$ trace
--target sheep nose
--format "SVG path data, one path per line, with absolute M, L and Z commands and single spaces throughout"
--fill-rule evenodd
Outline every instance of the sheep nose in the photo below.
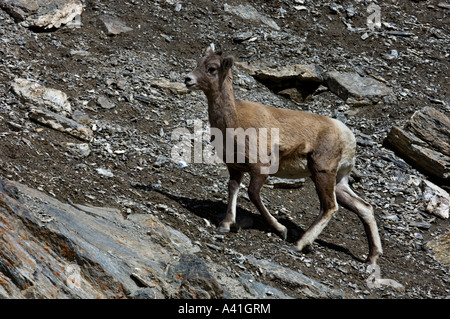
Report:
M 192 89 L 194 88 L 196 84 L 196 80 L 195 77 L 191 76 L 192 75 L 187 75 L 185 78 L 185 85 L 188 89 Z

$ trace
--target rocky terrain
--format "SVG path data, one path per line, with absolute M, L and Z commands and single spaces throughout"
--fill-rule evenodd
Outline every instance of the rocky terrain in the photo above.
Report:
M 443 1 L 330 1 L 302 0 L 268 1 L 140 0 L 30 1 L 0 0 L 0 296 L 6 298 L 449 298 L 450 242 L 448 213 L 450 74 L 449 2 Z M 268 208 L 290 231 L 285 242 L 269 229 L 250 202 L 243 186 L 238 201 L 238 228 L 225 235 L 214 230 L 226 211 L 228 174 L 225 165 L 173 159 L 174 146 L 179 143 L 172 133 L 181 128 L 192 131 L 192 142 L 208 148 L 206 100 L 201 92 L 188 92 L 183 85 L 184 75 L 195 67 L 197 59 L 211 42 L 236 58 L 234 81 L 237 97 L 280 107 L 309 111 L 340 119 L 352 129 L 358 140 L 358 156 L 351 186 L 374 206 L 384 250 L 377 270 L 366 266 L 367 238 L 358 217 L 341 208 L 308 253 L 294 253 L 288 249 L 318 214 L 318 200 L 311 180 L 282 181 L 270 179 L 261 193 Z M 441 119 L 430 124 L 439 143 L 425 142 L 424 158 L 437 143 L 432 170 L 401 156 L 401 147 L 394 148 L 400 128 L 386 144 L 386 138 L 394 128 L 408 127 L 417 111 Z

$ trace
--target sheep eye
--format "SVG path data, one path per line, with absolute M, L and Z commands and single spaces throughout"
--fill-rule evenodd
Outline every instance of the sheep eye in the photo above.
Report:
M 207 69 L 208 73 L 213 74 L 217 69 L 214 67 L 210 67 Z

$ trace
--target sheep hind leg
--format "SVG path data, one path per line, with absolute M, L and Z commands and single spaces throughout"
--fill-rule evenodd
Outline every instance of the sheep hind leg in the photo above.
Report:
M 327 225 L 334 214 L 338 209 L 335 196 L 335 174 L 323 171 L 324 172 L 317 172 L 312 176 L 320 202 L 320 213 L 312 224 L 303 235 L 295 244 L 293 248 L 295 250 L 301 251 L 312 244 Z

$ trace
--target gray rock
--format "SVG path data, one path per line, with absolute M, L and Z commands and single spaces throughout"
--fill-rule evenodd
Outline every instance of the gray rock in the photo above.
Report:
M 393 90 L 381 82 L 369 77 L 361 77 L 358 73 L 346 72 L 328 72 L 326 81 L 331 91 L 343 99 L 349 104 L 355 106 L 377 104 L 386 96 L 393 96 Z
M 84 50 L 76 50 L 72 49 L 71 51 L 70 49 L 70 54 L 71 56 L 86 57 L 90 56 L 92 54 L 88 51 Z
M 323 82 L 323 78 L 322 71 L 319 66 L 312 64 L 295 64 L 283 66 L 272 67 L 261 62 L 255 62 L 251 63 L 243 62 L 236 62 L 236 65 L 248 71 L 250 75 L 260 80 L 267 80 L 275 82 L 280 82 L 290 80 L 307 82 L 305 81 L 318 82 Z
M 213 275 L 209 272 L 208 268 L 203 260 L 196 256 L 191 254 L 185 254 L 181 256 L 180 261 L 169 268 L 168 277 L 172 279 L 172 281 L 180 284 L 176 294 L 172 297 L 187 299 L 211 299 L 224 298 L 224 291 Z
M 139 288 L 137 289 L 129 295 L 130 300 L 131 299 L 155 299 L 157 298 L 155 294 L 153 293 L 151 289 L 147 288 Z
M 246 289 L 246 290 L 250 292 L 253 297 L 260 299 L 274 298 L 285 299 L 292 299 L 292 297 L 288 296 L 281 291 L 273 287 L 263 284 L 255 279 L 254 277 L 248 274 L 244 273 L 238 278 L 241 285 L 243 285 Z
M 81 158 L 84 158 L 90 155 L 90 148 L 88 143 L 77 143 L 63 142 L 62 144 L 71 154 Z
M 423 194 L 423 198 L 425 206 L 426 211 L 432 214 L 445 219 L 449 218 L 450 202 L 450 196 L 445 190 L 434 184 L 424 179 L 422 184 Z
M 97 100 L 97 104 L 101 107 L 105 109 L 111 109 L 115 107 L 116 106 L 109 98 L 102 96 L 100 96 Z
M 177 95 L 181 95 L 189 93 L 189 90 L 187 89 L 185 84 L 177 82 L 169 82 L 169 81 L 165 79 L 160 79 L 162 80 L 154 81 L 151 83 L 151 87 L 152 86 L 167 92 L 167 91 Z
M 254 78 L 279 94 L 290 98 L 294 100 L 298 100 L 303 101 L 317 89 L 323 81 L 322 69 L 317 65 L 313 64 L 295 64 L 283 66 L 272 67 L 264 63 L 258 62 L 249 63 L 245 62 L 238 62 L 235 64 L 247 71 Z
M 230 271 L 216 264 L 206 262 L 194 254 L 200 250 L 182 233 L 164 224 L 153 214 L 134 214 L 124 218 L 120 210 L 114 208 L 100 207 L 72 203 L 66 204 L 41 192 L 18 183 L 0 178 L 0 225 L 2 252 L 0 263 L 1 278 L 0 297 L 7 298 L 118 298 L 158 299 L 163 298 L 291 298 L 279 290 L 259 282 L 251 275 L 244 273 L 237 279 Z M 305 285 L 317 296 L 335 296 L 331 291 L 302 275 L 267 261 L 245 258 L 258 267 L 263 267 L 267 272 L 292 284 Z
M 0 6 L 8 12 L 12 16 L 17 20 L 22 21 L 26 19 L 30 14 L 35 13 L 39 9 L 39 5 L 37 1 L 21 0 L 0 0 Z
M 266 184 L 268 187 L 277 188 L 298 188 L 302 187 L 305 183 L 306 179 L 303 178 L 299 179 L 287 179 L 272 177 L 271 177 L 267 180 Z
M 165 165 L 170 162 L 170 159 L 167 157 L 163 155 L 158 155 L 158 156 L 154 163 L 153 164 L 154 167 L 159 168 Z
M 447 3 L 442 1 L 443 2 L 440 2 L 436 5 L 439 7 L 445 9 L 450 9 L 450 4 Z
M 450 118 L 443 113 L 431 107 L 426 107 L 416 112 L 411 117 L 409 122 L 407 125 L 407 129 L 422 140 L 426 142 L 434 149 L 445 155 L 450 156 Z
M 234 35 L 233 37 L 233 41 L 237 43 L 240 43 L 245 41 L 248 40 L 253 37 L 253 33 L 249 31 L 241 33 L 239 33 Z
M 138 224 L 149 225 L 148 229 L 146 234 L 154 241 L 171 248 L 171 250 L 179 252 L 181 254 L 190 254 L 197 253 L 199 250 L 198 246 L 193 245 L 190 239 L 185 235 L 181 232 L 173 228 L 167 226 L 159 221 L 157 217 L 137 214 L 138 215 L 130 215 L 128 219 Z
M 65 204 L 40 192 L 17 183 L 0 179 L 0 221 L 2 255 L 0 266 L 2 274 L 2 285 L 0 285 L 0 296 L 7 298 L 110 298 L 130 296 L 134 298 L 151 296 L 157 298 L 164 297 L 163 286 L 167 281 L 165 269 L 166 265 L 173 264 L 173 256 L 180 254 L 165 242 L 160 244 L 153 241 L 146 233 L 146 229 L 162 227 L 168 229 L 154 216 L 149 216 L 138 223 L 124 218 L 118 209 Z M 207 293 L 213 295 L 220 292 L 220 288 L 211 282 L 203 263 L 197 257 L 182 259 L 174 271 L 184 271 L 185 287 L 202 283 L 201 288 Z M 192 244 L 186 237 L 182 241 L 175 239 L 188 252 Z M 176 291 L 179 285 L 175 284 L 171 291 Z M 203 274 L 204 282 L 197 274 Z M 195 269 L 190 269 L 189 265 L 195 265 Z M 143 285 L 148 289 L 143 292 Z
M 84 125 L 91 125 L 92 123 L 92 119 L 85 113 L 79 110 L 75 110 L 72 115 L 71 118 L 77 122 Z
M 345 298 L 345 293 L 340 290 L 333 290 L 318 282 L 298 272 L 281 266 L 275 263 L 271 262 L 267 260 L 259 260 L 250 256 L 246 256 L 248 262 L 252 264 L 257 267 L 263 269 L 266 275 L 270 275 L 283 282 L 289 285 L 293 285 L 303 289 L 307 288 L 309 294 L 311 294 L 311 297 L 318 298 Z
M 119 18 L 108 15 L 104 15 L 100 17 L 100 19 L 103 23 L 106 29 L 108 35 L 116 35 L 132 31 L 133 29 L 129 27 L 120 19 Z
M 108 177 L 109 178 L 114 177 L 114 175 L 108 167 L 108 169 L 102 168 L 97 168 L 96 170 L 98 174 L 104 177 Z

